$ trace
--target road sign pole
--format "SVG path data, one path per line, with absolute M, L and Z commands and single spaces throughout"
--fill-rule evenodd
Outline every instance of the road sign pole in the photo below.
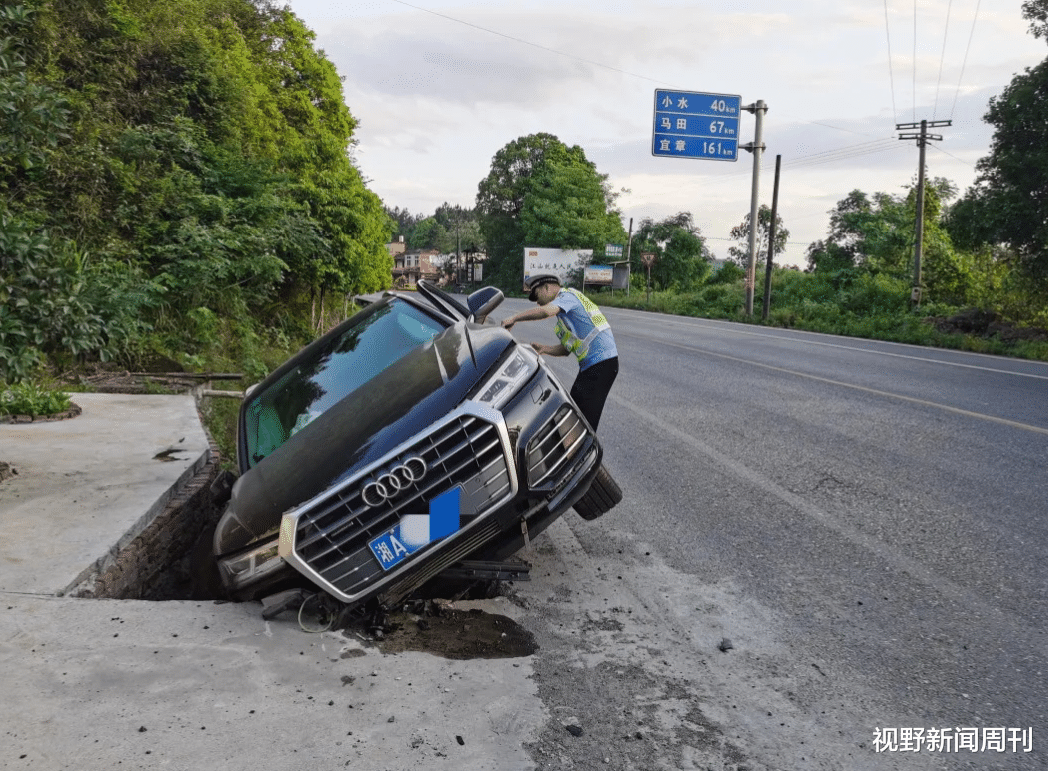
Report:
M 759 100 L 755 103 L 741 108 L 755 114 L 756 121 L 754 142 L 741 147 L 753 153 L 753 168 L 751 194 L 749 250 L 746 279 L 746 293 L 745 312 L 747 316 L 752 316 L 754 299 L 756 253 L 758 222 L 759 182 L 761 155 L 765 147 L 762 140 L 763 124 L 763 117 L 768 108 L 764 100 Z

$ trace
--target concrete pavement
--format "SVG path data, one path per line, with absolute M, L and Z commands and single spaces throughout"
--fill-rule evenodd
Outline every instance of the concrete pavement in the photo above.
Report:
M 224 768 L 409 769 L 534 769 L 523 747 L 549 719 L 536 695 L 531 657 L 462 662 L 414 652 L 387 654 L 350 632 L 305 633 L 291 613 L 264 622 L 259 603 L 167 602 L 75 598 L 69 594 L 117 560 L 125 548 L 209 462 L 209 447 L 191 396 L 73 395 L 83 415 L 60 422 L 0 425 L 0 460 L 10 463 L 19 474 L 0 483 L 0 769 Z M 513 605 L 498 598 L 475 606 L 514 617 Z

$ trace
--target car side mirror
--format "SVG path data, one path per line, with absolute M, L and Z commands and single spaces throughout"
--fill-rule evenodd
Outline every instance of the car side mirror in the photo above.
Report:
M 469 295 L 467 299 L 467 305 L 474 321 L 478 323 L 484 323 L 488 315 L 502 303 L 504 296 L 502 291 L 494 287 L 489 286 L 477 290 Z

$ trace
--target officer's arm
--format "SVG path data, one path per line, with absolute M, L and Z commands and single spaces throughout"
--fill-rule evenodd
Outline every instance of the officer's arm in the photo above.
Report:
M 534 320 L 542 320 L 556 315 L 560 309 L 552 303 L 543 306 L 539 306 L 521 312 L 503 321 L 502 324 L 507 329 L 512 327 L 515 323 Z
M 554 356 L 566 356 L 568 353 L 567 349 L 560 342 L 556 345 L 546 345 L 538 343 L 532 343 L 532 347 L 540 354 Z

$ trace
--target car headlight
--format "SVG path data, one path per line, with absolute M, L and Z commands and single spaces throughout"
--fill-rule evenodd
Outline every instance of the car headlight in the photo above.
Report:
M 273 539 L 247 551 L 227 558 L 220 558 L 218 562 L 223 574 L 224 582 L 229 586 L 235 588 L 244 585 L 251 584 L 265 577 L 271 572 L 281 568 L 283 561 L 278 552 L 278 539 Z
M 539 367 L 537 356 L 517 344 L 512 354 L 499 368 L 498 372 L 485 383 L 478 391 L 475 400 L 496 409 L 500 409 L 520 388 L 527 381 L 532 377 Z

